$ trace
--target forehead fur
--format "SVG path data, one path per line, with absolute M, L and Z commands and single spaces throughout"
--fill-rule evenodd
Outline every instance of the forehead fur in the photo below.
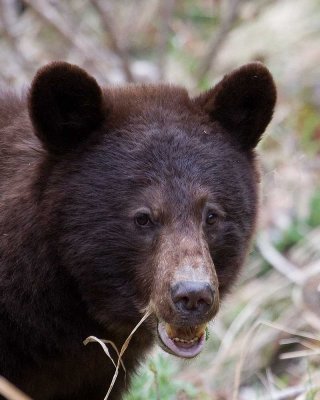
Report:
M 139 85 L 134 84 L 123 87 L 106 88 L 103 92 L 105 100 L 110 108 L 109 121 L 113 125 L 123 124 L 123 122 L 133 117 L 140 116 L 151 117 L 151 112 L 154 117 L 158 116 L 165 111 L 166 114 L 184 116 L 190 115 L 190 112 L 195 112 L 195 108 L 190 99 L 187 90 L 178 86 L 166 84 L 161 84 L 155 85 L 151 84 L 147 85 L 143 84 Z

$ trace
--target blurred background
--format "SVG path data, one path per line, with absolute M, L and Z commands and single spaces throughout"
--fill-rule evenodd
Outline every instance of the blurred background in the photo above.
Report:
M 102 84 L 122 84 L 128 82 L 149 82 L 165 81 L 186 86 L 193 95 L 209 88 L 230 70 L 252 60 L 264 61 L 274 76 L 278 89 L 278 102 L 274 118 L 259 148 L 261 163 L 261 210 L 257 237 L 251 254 L 239 282 L 223 305 L 219 316 L 210 327 L 210 336 L 203 354 L 191 362 L 182 362 L 156 348 L 141 369 L 126 400 L 213 399 L 217 400 L 286 399 L 320 399 L 320 91 L 320 0 L 134 0 L 0 0 L 0 76 L 2 83 L 20 90 L 26 88 L 38 68 L 51 60 L 66 60 L 84 67 Z

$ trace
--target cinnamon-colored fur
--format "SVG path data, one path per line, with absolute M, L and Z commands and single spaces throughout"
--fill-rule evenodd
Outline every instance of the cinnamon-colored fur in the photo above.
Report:
M 272 115 L 275 99 L 275 88 L 269 72 L 260 64 L 251 64 L 231 73 L 217 87 L 192 100 L 184 88 L 167 85 L 143 85 L 101 89 L 95 80 L 78 67 L 63 63 L 54 63 L 40 70 L 27 93 L 21 97 L 6 91 L 1 92 L 0 109 L 0 373 L 36 400 L 103 400 L 115 368 L 96 344 L 83 346 L 82 342 L 89 334 L 111 340 L 120 347 L 147 307 L 152 307 L 153 314 L 134 336 L 124 358 L 128 379 L 157 337 L 156 326 L 158 318 L 177 325 L 185 323 L 170 299 L 170 286 L 177 277 L 190 273 L 201 274 L 217 292 L 214 304 L 206 315 L 194 317 L 194 323 L 208 321 L 217 311 L 219 303 L 234 281 L 244 261 L 254 229 L 257 206 L 257 186 L 254 149 Z M 110 398 L 118 400 L 126 387 L 124 377 L 121 373 Z M 142 210 L 151 216 L 147 226 L 138 226 L 136 216 Z M 213 225 L 207 225 L 206 220 L 209 210 L 216 220 Z

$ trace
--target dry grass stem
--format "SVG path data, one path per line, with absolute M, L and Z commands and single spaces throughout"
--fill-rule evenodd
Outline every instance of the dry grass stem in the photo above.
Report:
M 292 352 L 284 353 L 280 355 L 280 359 L 291 359 L 295 358 L 308 357 L 318 355 L 320 354 L 320 350 L 314 351 L 316 350 L 303 350 L 299 351 L 296 351 Z
M 115 367 L 115 371 L 107 393 L 104 400 L 108 399 L 116 380 L 119 372 L 120 364 L 126 373 L 126 370 L 122 360 L 123 355 L 128 347 L 129 344 L 132 337 L 137 330 L 142 324 L 151 314 L 151 310 L 148 310 L 144 315 L 139 322 L 134 328 L 129 335 L 122 346 L 119 352 L 114 343 L 108 340 L 104 340 L 91 336 L 85 339 L 84 344 L 86 345 L 91 342 L 96 342 L 100 344 L 106 354 L 110 359 Z M 110 344 L 117 353 L 118 357 L 117 364 L 113 359 L 106 345 L 106 344 Z
M 0 376 L 0 394 L 9 400 L 32 400 L 31 398 L 26 395 L 9 382 L 4 378 Z
M 113 364 L 116 369 L 116 364 L 109 351 L 105 343 L 108 342 L 109 342 L 116 351 L 119 358 L 119 353 L 114 343 L 110 341 L 101 340 L 98 338 L 94 336 L 91 336 L 87 338 L 83 342 L 85 346 L 86 345 L 91 342 L 95 342 L 99 343 L 102 348 L 106 354 Z

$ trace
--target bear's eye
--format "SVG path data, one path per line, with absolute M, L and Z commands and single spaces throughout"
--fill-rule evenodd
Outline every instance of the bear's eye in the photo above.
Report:
M 217 222 L 218 218 L 218 213 L 214 211 L 212 211 L 212 210 L 208 212 L 206 218 L 206 224 L 211 225 L 215 224 Z
M 136 225 L 143 227 L 147 227 L 152 225 L 152 223 L 150 215 L 147 213 L 138 213 L 135 217 L 135 221 Z

